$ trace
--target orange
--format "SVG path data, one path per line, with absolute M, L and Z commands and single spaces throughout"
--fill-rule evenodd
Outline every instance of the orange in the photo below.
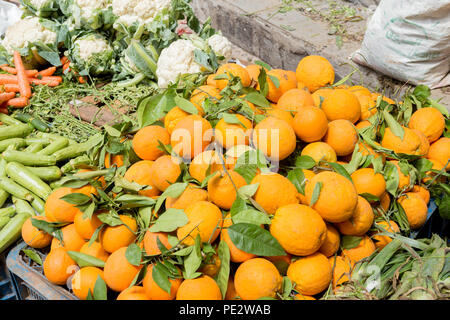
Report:
M 292 89 L 297 89 L 297 81 L 295 73 L 291 71 L 287 71 L 280 69 L 273 69 L 267 72 L 267 80 L 269 91 L 268 89 L 267 99 L 273 102 L 277 103 L 282 95 L 286 92 Z M 278 87 L 272 80 L 272 78 L 278 79 Z M 259 83 L 257 88 L 259 91 Z
M 376 222 L 376 224 L 386 231 L 392 233 L 400 233 L 400 230 L 398 226 L 394 221 L 390 220 L 391 221 L 384 221 Z M 392 241 L 392 237 L 386 236 L 374 235 L 372 238 L 375 244 L 376 248 L 380 250 L 386 246 L 386 245 Z
M 424 133 L 416 129 L 413 129 L 413 130 L 419 138 L 421 143 L 419 147 L 419 148 L 418 154 L 421 156 L 425 156 L 428 154 L 430 146 L 430 143 Z
M 349 249 L 343 249 L 342 252 L 342 257 L 346 257 L 352 261 L 356 262 L 363 259 L 368 257 L 374 253 L 376 249 L 376 248 L 373 242 L 368 236 L 364 236 L 356 247 Z
M 139 286 L 133 286 L 124 290 L 118 295 L 117 300 L 149 300 L 148 296 L 147 296 L 143 287 Z
M 305 90 L 309 92 L 309 90 L 304 83 L 300 82 L 297 83 L 297 88 L 300 89 Z
M 358 135 L 353 125 L 349 120 L 335 120 L 328 123 L 328 129 L 324 137 L 323 141 L 330 145 L 335 151 L 338 156 L 344 156 L 352 154 L 354 150 L 355 146 L 358 141 Z
M 315 175 L 315 173 L 314 172 L 310 170 L 302 169 L 302 171 L 305 177 L 304 183 L 306 187 L 306 185 Z M 300 201 L 301 204 L 308 205 L 305 195 L 298 193 L 297 196 Z
M 189 184 L 188 186 L 178 198 L 167 197 L 165 203 L 166 209 L 174 208 L 175 209 L 184 209 L 191 204 L 200 201 L 204 201 L 208 200 L 208 195 L 207 191 L 198 187 L 193 184 Z
M 164 154 L 164 152 L 158 148 L 159 144 L 168 145 L 170 142 L 170 136 L 167 130 L 160 126 L 155 125 L 151 125 L 143 128 L 138 131 L 135 135 L 132 141 L 132 145 L 135 152 L 141 159 L 146 160 L 155 160 Z
M 91 218 L 83 218 L 83 213 L 79 212 L 75 217 L 74 221 L 74 225 L 77 232 L 81 237 L 87 240 L 89 240 L 93 235 L 95 231 L 102 223 L 98 218 L 96 214 L 93 214 Z
M 74 193 L 79 193 L 84 194 L 90 196 L 93 194 L 98 196 L 98 193 L 97 188 L 90 184 L 88 184 L 80 188 L 76 188 L 72 189 L 73 194 Z M 102 188 L 106 188 L 106 182 L 104 177 L 100 175 L 100 177 L 93 178 L 101 184 Z M 84 173 L 94 171 L 91 169 L 81 169 L 76 172 L 78 173 Z
M 277 292 L 281 289 L 282 277 L 274 264 L 267 260 L 262 258 L 254 258 L 241 263 L 235 273 L 234 282 L 236 290 L 239 297 L 244 300 L 255 300 L 264 297 L 268 297 L 275 298 Z
M 307 256 L 317 251 L 325 241 L 327 232 L 327 228 L 325 223 L 319 214 L 314 210 L 307 206 L 299 204 L 291 204 L 278 208 L 270 226 L 270 233 L 275 237 L 286 252 L 298 256 Z
M 348 90 L 357 96 L 364 96 L 371 97 L 371 91 L 366 88 L 362 86 L 357 85 L 355 86 L 349 87 Z
M 441 171 L 443 168 L 444 170 L 445 165 L 441 163 L 437 160 L 433 159 L 428 159 L 432 164 L 432 165 L 431 169 L 434 170 Z M 431 171 L 427 171 L 426 173 L 426 177 L 422 179 L 422 182 L 425 183 L 433 179 L 438 173 L 433 172 Z M 445 177 L 441 176 L 437 178 L 438 183 L 439 182 L 445 182 Z
M 332 147 L 326 143 L 324 142 L 314 142 L 310 143 L 304 147 L 301 153 L 302 156 L 308 156 L 314 159 L 316 163 L 318 163 L 322 161 L 325 162 L 335 162 L 337 161 L 337 157 L 336 153 Z
M 314 101 L 312 95 L 308 91 L 301 89 L 291 89 L 283 94 L 278 101 L 276 108 L 295 113 L 299 111 L 304 107 L 309 106 L 314 106 Z
M 227 150 L 225 154 L 225 165 L 228 170 L 233 170 L 237 162 L 238 158 L 246 152 L 254 149 L 246 145 L 237 145 Z
M 77 266 L 75 262 L 67 253 L 65 249 L 61 248 L 57 248 L 51 251 L 46 257 L 43 263 L 43 268 L 44 274 L 48 281 L 54 284 L 59 285 L 65 285 L 67 280 L 70 276 L 76 272 Z
M 358 196 L 358 203 L 354 213 L 350 219 L 346 221 L 336 224 L 341 234 L 345 235 L 356 236 L 361 236 L 365 234 L 371 227 L 374 220 L 374 214 L 372 208 L 367 200 L 360 196 Z
M 258 174 L 252 179 L 251 184 L 258 184 L 258 188 L 253 197 L 256 202 L 269 214 L 274 214 L 278 208 L 291 204 L 297 204 L 299 201 L 297 197 L 298 192 L 294 184 L 287 178 L 277 173 L 268 173 L 266 174 Z
M 335 76 L 334 68 L 331 64 L 326 58 L 316 55 L 309 55 L 302 59 L 299 63 L 297 67 L 296 73 L 298 82 L 304 83 L 308 88 L 311 93 L 322 87 L 333 84 Z
M 105 264 L 104 269 L 104 279 L 108 287 L 113 290 L 117 292 L 121 292 L 129 287 L 136 276 L 140 270 L 141 270 L 142 266 L 136 266 L 129 263 L 125 255 L 127 247 L 122 247 L 113 252 L 108 258 Z
M 327 230 L 325 240 L 321 246 L 319 250 L 319 252 L 326 256 L 327 257 L 329 257 L 333 255 L 339 250 L 340 240 L 340 235 L 336 228 L 332 226 L 333 225 L 327 223 L 326 228 L 327 226 Z
M 334 223 L 346 221 L 352 216 L 357 205 L 358 198 L 356 190 L 353 184 L 346 178 L 334 172 L 324 171 L 314 176 L 306 186 L 305 190 L 305 194 L 307 201 L 313 209 L 315 209 L 322 217 L 326 221 Z M 314 190 L 319 182 L 322 186 L 317 200 L 313 205 L 311 202 Z
M 319 107 L 321 107 L 322 103 L 329 93 L 333 91 L 333 89 L 329 88 L 321 88 L 312 93 L 312 97 L 314 102 L 314 106 Z
M 287 255 L 275 256 L 266 256 L 265 258 L 273 263 L 279 271 L 281 275 L 286 275 L 287 269 L 291 263 L 292 259 L 292 256 L 289 254 L 285 254 Z
M 214 254 L 208 258 L 204 260 L 201 266 L 198 270 L 200 272 L 213 278 L 217 275 L 220 269 L 221 264 L 221 260 L 218 255 L 219 254 Z
M 229 236 L 227 228 L 233 224 L 230 213 L 223 220 L 223 224 L 220 236 L 221 236 L 221 240 L 225 241 L 227 244 L 230 251 L 230 258 L 232 262 L 239 263 L 243 262 L 252 258 L 256 257 L 256 255 L 249 253 L 248 253 L 237 248 L 231 240 L 230 236 Z
M 160 191 L 164 191 L 172 184 L 176 182 L 181 173 L 180 162 L 177 158 L 169 155 L 164 155 L 157 159 L 152 165 L 150 174 L 152 185 L 156 187 Z
M 164 118 L 164 126 L 167 131 L 171 135 L 177 123 L 182 119 L 190 114 L 187 112 L 178 107 L 174 107 L 168 112 Z
M 46 247 L 51 244 L 52 239 L 52 235 L 40 230 L 32 225 L 31 217 L 26 220 L 22 226 L 21 235 L 22 233 L 22 238 L 27 245 L 34 248 L 42 248 Z M 48 218 L 41 216 L 34 216 L 33 218 L 37 220 L 42 220 L 48 222 Z
M 398 189 L 400 190 L 404 190 L 402 189 L 408 190 L 410 187 L 410 177 L 409 175 L 405 175 L 401 170 L 399 165 L 399 161 L 395 160 L 391 160 L 393 161 L 389 161 L 397 168 L 397 170 L 399 177 L 399 182 Z
M 143 280 L 143 286 L 146 294 L 150 300 L 171 300 L 175 299 L 178 290 L 183 280 L 179 278 L 175 279 L 170 278 L 168 279 L 171 285 L 170 289 L 170 293 L 159 287 L 157 283 L 153 280 L 153 276 L 152 272 L 154 265 L 150 264 L 147 268 L 147 272 Z
M 295 116 L 293 122 L 293 126 L 296 136 L 303 141 L 308 143 L 316 141 L 320 141 L 325 135 L 327 131 L 328 127 L 328 121 L 326 116 L 324 112 L 320 109 L 316 107 L 312 106 L 305 106 L 298 111 Z
M 222 300 L 222 294 L 219 287 L 214 279 L 206 275 L 200 277 L 195 279 L 187 279 L 182 282 L 176 294 L 176 300 Z
M 218 84 L 217 85 L 217 80 L 215 80 L 215 76 L 216 78 L 217 74 L 212 74 L 207 77 L 207 79 L 206 84 L 210 86 L 215 87 L 217 88 Z
M 295 300 L 316 300 L 316 298 L 313 298 L 315 297 L 300 294 L 296 294 L 295 296 Z
M 204 151 L 207 146 L 211 143 L 213 136 L 213 132 L 211 124 L 205 119 L 198 115 L 190 115 L 181 119 L 176 125 L 171 135 L 171 144 L 174 152 L 186 159 L 192 159 L 197 155 Z
M 419 195 L 425 202 L 428 206 L 428 204 L 430 200 L 430 193 L 425 187 L 417 185 L 415 185 L 411 191 L 413 193 L 415 193 Z
M 238 145 L 249 145 L 249 137 L 251 130 L 253 127 L 252 122 L 245 117 L 239 114 L 232 115 L 237 119 L 238 123 L 227 123 L 224 118 L 220 119 L 215 128 L 214 132 L 215 140 L 226 149 Z
M 144 245 L 144 248 L 148 256 L 149 255 L 156 255 L 161 254 L 161 251 L 158 246 L 157 237 L 159 240 L 164 246 L 168 250 L 172 248 L 168 240 L 168 236 L 166 233 L 160 232 L 152 232 L 149 230 L 147 230 L 144 237 L 143 241 Z
M 258 78 L 260 74 L 261 71 L 260 71 L 262 67 L 260 65 L 254 64 L 252 64 L 245 67 L 252 81 L 257 83 L 258 82 Z M 265 68 L 266 72 L 268 71 Z
M 292 282 L 296 284 L 295 290 L 304 295 L 315 295 L 325 290 L 328 286 L 332 278 L 332 270 L 329 262 L 326 256 L 321 253 L 317 252 L 315 254 L 300 258 L 290 265 L 287 271 L 287 275 Z
M 86 300 L 90 291 L 92 296 L 93 294 L 95 285 L 99 277 L 104 280 L 103 272 L 100 268 L 94 267 L 83 267 L 75 273 L 71 281 L 72 285 L 72 289 L 75 296 L 82 300 Z
M 211 202 L 205 201 L 200 201 L 190 205 L 185 209 L 185 213 L 188 218 L 188 223 L 185 225 L 177 229 L 177 238 L 186 245 L 193 245 L 197 236 L 200 235 L 202 242 L 207 242 L 212 243 L 219 236 L 222 220 L 222 214 L 219 208 Z
M 53 238 L 51 245 L 51 250 L 53 250 L 53 248 L 62 247 L 68 251 L 79 251 L 86 241 L 77 232 L 74 224 L 70 224 L 60 229 L 62 233 L 63 246 L 61 243 L 57 238 Z
M 161 194 L 160 190 L 153 184 L 152 175 L 152 168 L 154 161 L 147 160 L 143 160 L 135 163 L 131 166 L 128 169 L 125 173 L 124 178 L 130 182 L 134 182 L 140 185 L 146 187 L 139 191 L 138 194 L 149 197 L 157 196 Z
M 404 210 L 408 220 L 411 229 L 417 229 L 424 225 L 426 221 L 427 215 L 428 210 L 427 205 L 420 195 L 414 193 L 408 192 L 410 193 L 406 193 L 398 199 L 398 203 L 401 205 Z
M 385 192 L 386 188 L 386 182 L 382 174 L 375 172 L 373 168 L 363 168 L 357 170 L 351 174 L 351 176 L 354 185 L 358 193 L 358 194 L 362 194 L 367 193 L 380 198 L 383 193 Z
M 256 125 L 253 131 L 252 138 L 253 144 L 259 149 L 268 157 L 273 160 L 283 160 L 293 153 L 296 147 L 296 136 L 294 130 L 286 121 L 271 117 L 267 117 Z
M 361 141 L 357 143 L 358 147 L 358 151 L 364 156 L 368 156 L 372 155 L 374 159 L 375 159 L 381 156 L 382 158 L 383 163 L 385 162 L 385 158 L 384 154 L 377 152 L 375 152 L 373 148 L 363 141 Z
M 213 177 L 209 179 L 207 186 L 209 200 L 221 208 L 226 210 L 230 209 L 236 198 L 237 192 L 235 191 L 247 184 L 244 178 L 239 174 L 232 170 L 227 172 L 223 171 L 217 172 Z
M 135 219 L 129 216 L 125 215 L 118 215 L 123 224 L 114 227 L 110 226 L 104 227 L 100 233 L 99 239 L 105 251 L 112 253 L 121 248 L 130 245 L 136 238 L 135 232 L 137 232 L 138 227 Z
M 239 297 L 235 289 L 234 280 L 231 275 L 228 279 L 228 283 L 227 290 L 225 297 L 225 300 L 239 300 Z
M 217 87 L 206 85 L 204 85 L 197 88 L 193 91 L 191 95 L 190 102 L 196 107 L 199 112 L 199 115 L 203 116 L 205 113 L 203 109 L 203 102 L 207 99 L 208 99 L 213 102 L 216 102 L 221 99 L 220 91 L 216 88 Z M 217 80 L 215 80 L 217 85 Z
M 120 167 L 124 165 L 123 157 L 124 156 L 120 154 L 112 155 L 108 153 L 106 153 L 104 161 L 105 167 L 105 168 L 109 168 L 113 166 Z
M 106 252 L 98 241 L 94 241 L 90 246 L 88 241 L 81 247 L 79 252 L 85 254 L 92 256 L 106 262 L 107 258 L 109 257 L 109 253 Z
M 322 104 L 322 109 L 325 113 L 329 121 L 337 120 L 342 119 L 348 120 L 353 123 L 355 123 L 360 119 L 361 113 L 361 107 L 359 102 L 356 96 L 349 91 L 345 89 L 336 89 L 329 93 L 328 93 L 325 99 Z
M 333 270 L 333 278 L 332 282 L 333 288 L 334 289 L 338 286 L 348 281 L 351 274 L 351 271 L 354 263 L 346 257 L 337 256 L 335 257 L 329 257 L 329 262 Z
M 267 109 L 266 112 L 266 116 L 268 117 L 272 117 L 280 119 L 286 121 L 289 125 L 293 127 L 293 124 L 294 118 L 291 114 L 290 112 L 274 107 L 270 109 Z
M 390 197 L 388 192 L 384 192 L 380 198 L 380 205 L 383 209 L 386 213 L 387 212 L 390 206 Z
M 402 139 L 394 134 L 388 126 L 385 130 L 383 138 L 381 142 L 382 147 L 392 150 L 397 153 L 411 154 L 416 155 L 420 154 L 421 141 L 419 136 L 412 130 L 403 126 L 404 131 L 404 135 L 403 139 Z
M 376 102 L 369 96 L 364 95 L 360 95 L 352 91 L 358 99 L 361 107 L 361 120 L 366 120 L 377 113 Z
M 243 87 L 249 87 L 251 84 L 252 79 L 251 79 L 249 74 L 246 68 L 234 63 L 228 63 L 220 66 L 217 71 L 216 75 L 227 75 L 228 79 L 218 80 L 216 80 L 217 85 L 220 90 L 224 89 L 228 84 L 229 83 L 229 79 L 231 79 L 230 74 L 234 77 L 240 78 L 241 84 L 242 82 Z
M 416 110 L 412 115 L 409 122 L 408 126 L 412 129 L 416 129 L 424 133 L 430 143 L 431 143 L 439 139 L 443 133 L 445 128 L 445 119 L 442 113 L 437 109 L 433 107 L 427 107 Z
M 372 126 L 371 122 L 366 120 L 362 120 L 364 121 L 361 121 L 356 124 L 356 128 L 359 130 L 361 130 L 368 127 Z
M 447 165 L 446 169 L 449 170 L 450 168 L 450 162 L 449 164 L 450 156 L 450 138 L 446 137 L 443 137 L 431 144 L 427 157 L 429 159 L 434 159 L 445 165 Z
M 50 222 L 67 223 L 73 222 L 75 217 L 77 213 L 82 212 L 73 204 L 71 204 L 61 199 L 63 197 L 74 192 L 72 188 L 64 187 L 56 189 L 50 194 L 45 203 L 44 207 L 45 215 Z

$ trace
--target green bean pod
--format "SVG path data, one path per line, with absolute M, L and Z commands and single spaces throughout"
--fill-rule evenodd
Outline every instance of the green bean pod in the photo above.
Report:
M 53 190 L 47 184 L 36 175 L 21 164 L 16 162 L 9 162 L 6 167 L 6 172 L 9 177 L 14 181 L 37 195 L 45 200 L 50 194 Z
M 69 143 L 68 139 L 64 138 L 58 138 L 60 139 L 56 139 L 46 147 L 36 154 L 51 155 L 57 151 L 62 149 L 66 147 Z
M 51 166 L 56 165 L 56 156 L 41 155 L 20 151 L 10 150 L 6 150 L 2 154 L 6 161 L 11 162 L 18 162 L 24 165 L 33 166 Z
M 5 176 L 1 176 L 3 177 L 0 177 L 0 188 L 4 190 L 10 194 L 20 199 L 29 201 L 33 201 L 33 197 L 29 190 L 28 190 Z
M 25 124 L 18 124 L 16 125 L 4 126 L 0 126 L 0 140 L 5 140 L 13 138 L 22 137 L 24 137 L 28 135 L 33 131 L 33 127 L 31 125 Z
M 48 167 L 26 167 L 29 171 L 33 173 L 41 179 L 48 182 L 50 181 L 54 181 L 60 179 L 62 175 L 62 172 L 60 168 L 56 166 L 50 166 Z

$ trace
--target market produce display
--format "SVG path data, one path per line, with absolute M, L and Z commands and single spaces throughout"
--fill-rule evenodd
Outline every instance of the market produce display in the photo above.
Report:
M 64 39 L 62 47 L 42 52 L 42 41 L 33 44 L 28 40 L 12 46 L 13 61 L 8 59 L 2 70 L 29 86 L 30 68 L 15 62 L 45 56 L 64 80 L 56 87 L 35 87 L 28 107 L 8 115 L 0 113 L 0 201 L 0 253 L 21 237 L 28 246 L 24 254 L 43 267 L 43 275 L 52 285 L 65 287 L 81 300 L 244 300 L 267 299 L 292 300 L 341 299 L 446 299 L 450 298 L 450 252 L 447 241 L 435 234 L 429 239 L 415 239 L 429 217 L 429 204 L 437 206 L 435 214 L 450 219 L 450 190 L 448 184 L 450 161 L 449 115 L 445 106 L 430 98 L 430 88 L 419 85 L 397 101 L 361 85 L 355 85 L 346 77 L 336 82 L 334 68 L 327 59 L 313 54 L 300 60 L 296 71 L 275 69 L 261 61 L 251 65 L 229 62 L 232 46 L 206 23 L 202 28 L 185 1 L 99 1 L 91 8 L 78 1 L 23 1 L 30 15 L 45 27 L 58 26 L 56 39 Z M 75 100 L 67 92 L 79 97 L 120 96 L 135 109 L 116 123 L 103 126 L 78 139 L 69 139 L 41 109 L 47 101 L 52 107 Z M 128 92 L 144 87 L 133 103 L 122 89 Z M 54 104 L 51 95 L 65 94 L 67 101 L 58 97 Z

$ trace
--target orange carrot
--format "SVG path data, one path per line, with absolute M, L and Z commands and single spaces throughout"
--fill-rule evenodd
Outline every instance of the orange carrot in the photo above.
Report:
M 55 81 L 62 82 L 62 77 L 60 76 L 45 76 L 44 78 L 43 76 L 41 80 Z
M 8 66 L 2 65 L 1 64 L 0 69 L 11 74 L 15 75 L 17 74 L 17 70 L 14 68 Z M 27 77 L 34 77 L 38 74 L 38 70 L 36 70 L 32 69 L 34 70 L 25 70 Z
M 38 76 L 46 77 L 48 76 L 52 76 L 56 71 L 56 67 L 52 66 L 53 67 L 50 67 L 44 70 L 39 71 L 37 75 Z
M 47 85 L 51 87 L 54 87 L 59 85 L 60 83 L 59 81 L 53 80 L 45 80 L 41 79 L 29 78 L 30 83 L 34 84 L 35 85 Z
M 31 87 L 26 74 L 25 71 L 24 65 L 19 52 L 15 50 L 13 56 L 14 60 L 14 64 L 16 68 L 17 72 L 18 85 L 19 85 L 21 97 L 30 98 L 31 96 Z
M 8 115 L 9 113 L 7 108 L 6 107 L 4 108 L 0 108 L 0 113 L 3 113 Z
M 15 93 L 13 92 L 6 92 L 4 93 L 0 93 L 0 104 L 1 104 L 15 97 Z
M 18 84 L 5 84 L 4 86 L 3 84 L 5 92 L 16 92 L 14 93 L 20 92 L 20 88 L 19 88 Z
M 14 75 L 0 74 L 0 84 L 4 85 L 5 84 L 17 84 L 18 82 L 17 76 Z
M 63 65 L 68 62 L 68 57 L 66 56 L 62 56 L 64 57 L 61 57 L 60 61 L 62 65 Z
M 26 97 L 17 97 L 19 98 L 14 98 L 9 100 L 7 103 L 8 106 L 11 106 L 15 108 L 22 108 L 28 105 L 29 103 L 29 99 Z
M 66 62 L 63 66 L 62 68 L 64 72 L 67 70 L 70 72 L 70 62 Z
M 85 77 L 80 76 L 79 78 L 78 76 L 78 80 L 80 84 L 82 84 L 86 83 L 86 81 Z

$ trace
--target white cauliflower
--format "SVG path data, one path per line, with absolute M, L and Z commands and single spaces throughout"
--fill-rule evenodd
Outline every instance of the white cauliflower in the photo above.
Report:
M 37 10 L 38 10 L 45 6 L 49 1 L 50 0 L 31 0 L 29 1 L 33 7 Z
M 90 38 L 76 40 L 74 44 L 78 49 L 78 54 L 81 59 L 87 62 L 94 54 L 101 53 L 105 51 L 112 50 L 107 41 L 101 38 L 90 37 Z
M 208 39 L 208 43 L 217 56 L 222 56 L 226 59 L 222 60 L 222 63 L 226 63 L 231 59 L 232 53 L 232 46 L 230 41 L 225 37 L 221 35 L 217 34 L 212 36 Z
M 89 19 L 93 16 L 94 11 L 100 9 L 106 9 L 108 4 L 107 1 L 103 0 L 99 0 L 95 1 L 91 0 L 76 0 L 76 3 L 81 10 L 81 15 L 84 19 L 88 20 Z
M 163 49 L 158 61 L 157 66 L 156 74 L 158 78 L 158 84 L 160 88 L 167 88 L 169 84 L 175 83 L 178 76 L 184 74 L 189 74 L 201 72 L 202 68 L 194 59 L 194 52 L 197 48 L 188 40 L 177 40 L 171 44 L 168 48 Z
M 127 26 L 131 26 L 134 22 L 143 23 L 148 23 L 152 21 L 162 10 L 167 8 L 170 6 L 171 0 L 112 0 L 112 4 L 113 12 L 118 18 L 118 22 L 122 23 Z
M 57 38 L 57 34 L 51 30 L 44 28 L 40 22 L 38 17 L 27 17 L 24 19 L 20 20 L 7 28 L 2 44 L 5 48 L 9 54 L 13 54 L 15 49 L 20 49 L 30 47 L 33 43 L 40 42 L 47 44 L 54 44 Z

